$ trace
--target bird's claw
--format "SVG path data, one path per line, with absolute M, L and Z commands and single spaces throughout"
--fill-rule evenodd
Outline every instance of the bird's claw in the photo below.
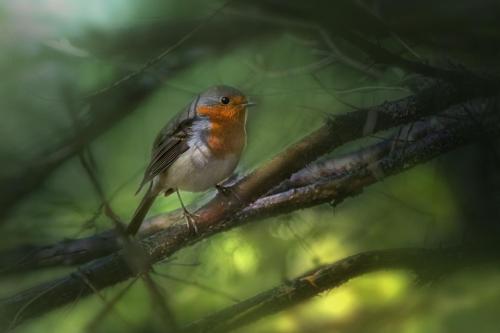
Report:
M 196 222 L 198 215 L 188 212 L 190 211 L 184 210 L 184 218 L 186 219 L 187 225 L 189 230 L 195 234 L 199 234 L 198 229 Z

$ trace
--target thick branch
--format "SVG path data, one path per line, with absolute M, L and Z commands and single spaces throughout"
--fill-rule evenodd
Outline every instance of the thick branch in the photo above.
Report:
M 438 82 L 417 94 L 391 102 L 386 102 L 380 105 L 336 116 L 332 121 L 249 176 L 241 183 L 237 189 L 239 196 L 247 202 L 251 202 L 265 193 L 324 153 L 354 139 L 399 125 L 412 122 L 425 116 L 439 112 L 451 105 L 460 102 L 469 97 L 456 89 L 450 84 Z M 108 231 L 99 235 L 77 240 L 69 240 L 55 245 L 41 246 L 28 246 L 3 252 L 0 257 L 1 272 L 10 273 L 57 265 L 68 265 L 81 264 L 116 251 L 120 247 L 113 232 Z M 224 202 L 228 198 L 219 197 L 205 206 L 202 212 L 206 215 L 202 220 L 201 225 L 202 229 L 208 224 L 221 219 L 224 215 L 238 210 L 242 204 L 238 201 Z M 147 235 L 169 226 L 177 220 L 177 214 L 163 216 L 153 219 L 141 233 Z M 191 239 L 187 230 L 183 230 L 183 234 L 177 241 L 181 244 Z M 165 237 L 173 230 L 169 229 Z M 184 242 L 180 240 L 186 238 Z M 167 243 L 172 244 L 171 240 Z
M 268 290 L 213 314 L 184 328 L 182 332 L 228 332 L 236 328 L 249 324 L 266 316 L 282 311 L 319 294 L 324 291 L 339 287 L 350 280 L 368 273 L 381 270 L 398 269 L 409 270 L 424 278 L 446 275 L 455 270 L 492 263 L 500 263 L 500 249 L 496 246 L 485 246 L 480 247 L 464 246 L 432 249 L 416 248 L 383 250 L 364 252 L 343 259 L 331 264 L 313 270 L 301 276 L 272 289 Z
M 189 233 L 185 224 L 176 224 L 145 239 L 140 243 L 145 251 L 144 255 L 153 263 L 166 258 L 178 250 L 213 233 L 222 231 L 255 218 L 260 218 L 264 215 L 281 213 L 331 200 L 340 200 L 359 191 L 365 186 L 377 181 L 387 175 L 399 172 L 458 146 L 479 135 L 498 134 L 498 111 L 495 104 L 480 100 L 466 108 L 460 106 L 454 107 L 476 121 L 464 121 L 464 117 L 452 117 L 452 113 L 445 114 L 449 127 L 425 137 L 414 144 L 406 147 L 397 154 L 391 154 L 377 163 L 378 172 L 373 172 L 372 168 L 368 167 L 341 178 L 334 182 L 324 182 L 293 190 L 285 206 L 277 200 L 271 205 L 257 201 L 252 205 L 260 205 L 265 208 L 260 214 L 246 215 L 244 210 L 236 216 L 214 221 L 209 225 L 211 215 L 202 215 L 205 223 L 200 235 L 195 236 Z M 130 252 L 122 251 L 83 266 L 75 273 L 57 280 L 40 285 L 0 302 L 0 312 L 3 316 L 1 321 L 14 320 L 13 325 L 24 319 L 42 314 L 52 309 L 71 302 L 77 297 L 89 295 L 91 291 L 82 279 L 82 275 L 98 290 L 120 282 L 137 274 L 131 267 Z M 235 206 L 231 201 L 236 199 L 219 196 L 212 201 L 216 203 L 215 209 L 224 211 L 222 216 Z M 302 140 L 295 149 L 306 149 L 307 145 Z M 199 211 L 210 210 L 211 202 Z M 253 213 L 258 212 L 257 207 L 253 206 Z M 246 184 L 244 179 L 240 184 Z M 277 160 L 282 161 L 284 156 Z M 216 211 L 216 216 L 221 213 Z
M 437 123 L 431 118 L 418 125 L 416 136 L 410 133 L 411 137 L 417 138 L 414 142 L 395 144 L 393 140 L 389 140 L 360 151 L 357 155 L 353 154 L 341 159 L 340 167 L 350 159 L 354 162 L 350 168 L 343 169 L 338 167 L 337 159 L 329 160 L 319 165 L 319 170 L 304 170 L 291 177 L 296 177 L 297 182 L 288 184 L 293 188 L 277 193 L 271 193 L 267 196 L 259 199 L 238 213 L 234 219 L 229 221 L 230 227 L 238 223 L 245 223 L 249 221 L 286 213 L 324 203 L 338 204 L 347 198 L 361 193 L 365 187 L 381 181 L 387 177 L 426 162 L 453 149 L 479 138 L 487 136 L 493 137 L 500 135 L 500 118 L 499 109 L 495 102 L 491 104 L 485 100 L 479 100 L 467 107 L 459 105 L 439 115 L 440 121 Z M 323 176 L 304 186 L 300 186 L 303 178 L 314 179 L 315 171 Z M 220 228 L 228 227 L 223 223 Z

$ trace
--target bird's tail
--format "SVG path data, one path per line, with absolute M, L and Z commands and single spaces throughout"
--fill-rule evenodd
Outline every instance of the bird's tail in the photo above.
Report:
M 159 193 L 153 189 L 151 187 L 146 193 L 141 201 L 134 214 L 132 219 L 127 228 L 126 232 L 130 235 L 135 235 L 138 231 L 141 225 L 147 214 L 154 202 Z M 169 190 L 165 192 L 165 196 L 166 196 L 174 192 Z

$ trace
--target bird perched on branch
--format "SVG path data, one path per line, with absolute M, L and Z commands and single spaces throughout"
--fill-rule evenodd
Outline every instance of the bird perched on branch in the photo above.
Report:
M 135 234 L 139 229 L 147 213 L 158 195 L 163 193 L 166 197 L 176 191 L 189 226 L 192 230 L 197 231 L 195 217 L 186 210 L 178 190 L 201 192 L 215 186 L 222 189 L 219 184 L 231 175 L 239 162 L 243 150 L 246 144 L 246 108 L 255 104 L 250 103 L 242 92 L 230 86 L 218 85 L 210 88 L 200 94 L 179 114 L 171 120 L 167 124 L 159 133 L 153 145 L 151 159 L 139 188 L 138 193 L 146 184 L 150 184 L 127 229 L 127 234 Z

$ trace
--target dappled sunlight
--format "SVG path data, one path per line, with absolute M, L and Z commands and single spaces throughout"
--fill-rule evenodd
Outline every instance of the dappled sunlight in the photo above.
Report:
M 498 48 L 500 37 L 494 1 L 482 0 L 431 6 L 431 1 L 318 1 L 314 6 L 301 0 L 276 1 L 70 0 L 5 0 L 0 3 L 0 120 L 0 186 L 0 329 L 17 326 L 14 333 L 62 332 L 75 333 L 169 332 L 164 319 L 172 315 L 179 327 L 202 323 L 200 332 L 222 323 L 245 333 L 470 333 L 497 333 L 500 289 L 497 252 L 500 229 L 497 111 L 492 96 L 498 93 Z M 158 196 L 145 218 L 161 215 L 166 227 L 146 233 L 114 233 L 113 214 L 126 225 L 130 221 L 148 185 L 135 194 L 154 149 L 158 170 L 165 178 L 177 158 L 212 141 L 213 128 L 223 129 L 225 147 L 237 141 L 242 150 L 225 155 L 239 161 L 232 173 L 238 184 L 219 195 L 212 181 L 202 192 L 179 191 L 185 205 L 202 220 L 200 231 L 188 229 L 186 221 L 168 216 L 182 207 L 176 195 Z M 243 111 L 248 106 L 246 126 L 231 130 L 218 118 L 202 114 L 200 109 L 235 105 Z M 201 101 L 200 92 L 221 84 L 235 87 L 256 106 L 214 93 Z M 153 143 L 163 127 L 182 110 L 190 111 L 167 137 Z M 224 167 L 187 169 L 203 180 Z M 189 165 L 205 164 L 211 148 L 192 158 Z M 300 172 L 311 172 L 312 177 L 300 182 Z M 225 139 L 227 132 L 248 140 Z M 333 164 L 314 173 L 326 160 Z
M 255 273 L 257 267 L 258 261 L 257 254 L 253 247 L 247 245 L 243 245 L 236 248 L 233 254 L 233 260 L 234 266 L 237 271 L 241 273 L 248 274 Z
M 413 276 L 397 271 L 388 271 L 369 274 L 360 278 L 353 279 L 340 287 L 323 293 L 313 299 L 291 309 L 285 314 L 281 316 L 273 316 L 241 331 L 246 332 L 265 330 L 272 332 L 302 332 L 301 327 L 306 327 L 314 322 L 332 323 L 332 327 L 338 327 L 340 332 L 347 322 L 355 321 L 360 313 L 372 311 L 378 308 L 393 307 L 406 302 L 409 296 L 408 289 L 413 280 Z

